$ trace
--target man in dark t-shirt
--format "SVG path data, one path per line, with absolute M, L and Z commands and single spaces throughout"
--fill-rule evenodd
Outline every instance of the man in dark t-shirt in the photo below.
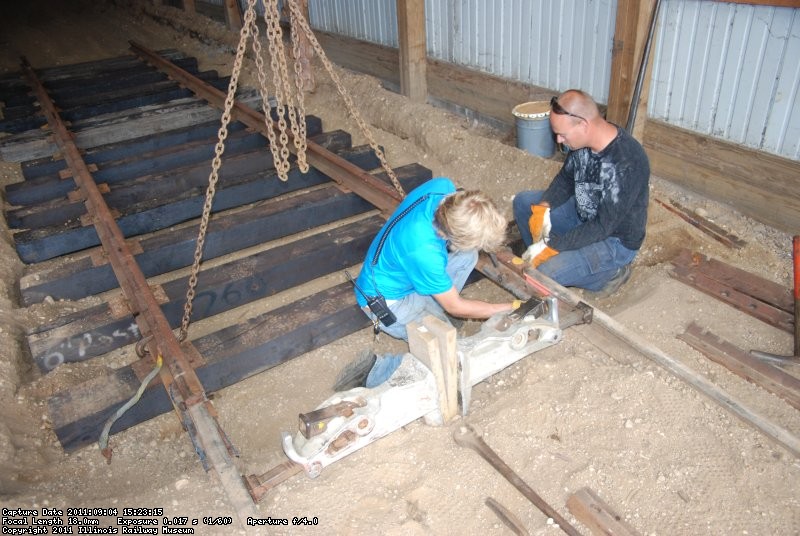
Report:
M 557 141 L 569 149 L 564 165 L 546 190 L 524 191 L 516 195 L 513 202 L 514 217 L 526 247 L 523 260 L 562 285 L 607 293 L 615 292 L 630 277 L 630 265 L 644 240 L 648 206 L 650 169 L 648 158 L 641 145 L 623 129 L 605 120 L 591 97 L 580 90 L 569 90 L 551 100 L 550 124 Z

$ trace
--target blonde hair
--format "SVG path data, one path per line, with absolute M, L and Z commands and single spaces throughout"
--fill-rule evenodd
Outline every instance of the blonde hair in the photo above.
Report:
M 505 242 L 507 223 L 492 200 L 483 192 L 476 190 L 469 191 L 459 191 L 447 197 L 440 205 L 435 214 L 435 219 L 438 226 L 450 242 L 451 249 L 458 251 L 481 249 L 487 251 L 494 251 Z

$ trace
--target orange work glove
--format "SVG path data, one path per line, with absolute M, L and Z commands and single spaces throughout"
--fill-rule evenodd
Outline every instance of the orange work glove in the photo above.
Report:
M 538 255 L 533 259 L 531 263 L 534 268 L 538 268 L 538 266 L 559 253 L 558 251 L 548 246 L 546 246 L 544 250 Z
M 550 212 L 550 208 L 549 203 L 545 202 L 543 204 L 531 205 L 531 215 L 528 223 L 532 238 L 533 243 L 539 242 L 541 240 L 548 238 L 551 229 Z
M 524 253 L 522 257 L 525 261 L 530 262 L 534 268 L 538 268 L 538 266 L 559 253 L 558 251 L 550 247 L 542 240 L 531 245 Z

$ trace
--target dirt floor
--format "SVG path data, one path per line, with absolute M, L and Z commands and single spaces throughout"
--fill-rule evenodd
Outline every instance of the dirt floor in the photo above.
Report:
M 222 488 L 203 470 L 175 415 L 166 414 L 112 437 L 114 461 L 108 466 L 95 445 L 68 455 L 62 451 L 47 419 L 47 395 L 136 358 L 130 347 L 92 363 L 65 365 L 42 377 L 29 358 L 22 331 L 59 310 L 82 305 L 59 302 L 20 308 L 16 283 L 25 272 L 3 220 L 0 259 L 0 497 L 2 508 L 163 508 L 163 516 L 198 518 L 196 534 L 505 534 L 510 531 L 483 502 L 491 496 L 515 513 L 533 535 L 561 535 L 559 528 L 473 452 L 453 443 L 452 426 L 436 427 L 416 421 L 325 469 L 316 480 L 299 475 L 274 490 L 257 506 L 260 517 L 288 518 L 290 526 L 265 529 L 206 526 L 202 517 L 233 515 Z M 588 486 L 642 535 L 800 535 L 800 462 L 790 451 L 594 324 L 567 329 L 560 344 L 524 359 L 475 387 L 468 421 L 538 494 L 587 535 L 590 531 L 569 514 L 565 504 L 571 494 Z M 781 284 L 791 287 L 791 236 L 742 216 L 728 207 L 677 188 L 653 176 L 651 199 L 675 199 L 747 241 L 744 249 L 729 249 L 651 201 L 647 236 L 629 283 L 610 299 L 585 299 L 755 412 L 794 435 L 800 435 L 800 413 L 779 398 L 716 365 L 676 337 L 694 320 L 738 347 L 790 355 L 792 337 L 672 279 L 669 261 L 685 246 Z M 17 2 L 0 20 L 0 75 L 18 71 L 20 55 L 39 68 L 128 54 L 129 39 L 153 49 L 175 48 L 200 60 L 201 68 L 229 73 L 238 37 L 204 16 L 189 17 L 173 8 L 133 8 L 96 2 Z M 538 158 L 515 148 L 509 132 L 494 131 L 431 106 L 410 104 L 370 77 L 339 70 L 339 75 L 393 166 L 417 162 L 467 188 L 484 188 L 507 213 L 515 191 L 547 185 L 560 162 Z M 309 411 L 332 394 L 331 386 L 339 370 L 372 341 L 366 329 L 215 394 L 221 424 L 239 450 L 241 474 L 261 473 L 285 460 L 280 444 L 281 431 L 295 431 L 297 413 Z M 343 128 L 359 139 L 358 126 L 346 114 L 331 78 L 317 68 L 318 88 L 307 99 L 308 111 L 322 118 L 325 130 Z M 482 282 L 467 289 L 469 295 L 498 300 L 511 299 L 492 283 Z M 242 319 L 292 297 L 290 293 L 231 312 Z M 0 161 L 2 184 L 20 180 L 19 165 Z M 382 336 L 379 350 L 402 353 L 404 346 Z M 255 86 L 254 66 L 248 62 L 242 84 Z M 193 338 L 215 328 L 201 322 L 189 333 Z M 291 526 L 291 519 L 305 516 L 317 525 Z M 329 278 L 313 283 L 319 287 L 341 282 Z

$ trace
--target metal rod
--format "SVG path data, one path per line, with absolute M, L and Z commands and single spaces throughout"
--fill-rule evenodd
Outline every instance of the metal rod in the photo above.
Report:
M 565 533 L 571 536 L 578 536 L 582 535 L 573 526 L 545 501 L 516 473 L 498 455 L 475 431 L 470 425 L 459 425 L 454 431 L 453 436 L 456 443 L 461 446 L 473 449 L 491 465 L 539 509 L 546 515 L 554 520 Z
M 649 58 L 651 45 L 655 31 L 657 17 L 660 5 L 660 0 L 656 0 L 650 22 L 648 36 L 645 44 L 633 94 L 629 110 L 628 119 L 626 125 L 626 129 L 628 133 L 632 133 L 635 121 L 644 78 Z
M 527 536 L 530 534 L 521 522 L 511 511 L 491 497 L 487 497 L 484 502 L 512 532 L 518 536 Z
M 793 240 L 792 252 L 793 258 L 793 296 L 794 300 L 793 309 L 793 315 L 794 353 L 790 356 L 786 356 L 755 350 L 750 351 L 751 355 L 779 366 L 800 364 L 800 235 L 794 235 Z
M 785 447 L 796 456 L 800 456 L 800 438 L 744 405 L 704 377 L 676 359 L 668 355 L 603 312 L 595 308 L 592 315 L 593 321 L 599 324 L 612 334 L 719 404 L 744 421 L 752 425 Z M 582 302 L 579 296 L 533 268 L 521 268 L 522 274 L 529 281 L 545 287 L 549 290 L 549 294 L 570 305 L 576 305 Z M 514 254 L 509 250 L 497 252 L 497 258 L 509 267 L 514 266 L 513 262 Z

